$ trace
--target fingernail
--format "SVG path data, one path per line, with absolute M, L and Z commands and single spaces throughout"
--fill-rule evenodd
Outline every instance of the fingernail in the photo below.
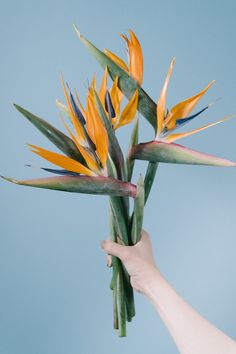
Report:
M 111 255 L 108 255 L 107 258 L 107 265 L 108 267 L 112 267 L 112 259 Z

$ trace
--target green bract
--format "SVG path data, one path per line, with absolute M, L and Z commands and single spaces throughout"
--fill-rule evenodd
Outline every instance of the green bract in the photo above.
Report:
M 152 142 L 143 143 L 133 146 L 130 152 L 130 159 L 147 160 L 145 161 L 156 162 L 171 163 L 182 164 L 205 165 L 212 166 L 216 166 L 235 167 L 236 163 L 232 162 L 232 161 L 221 158 L 189 149 L 181 145 L 156 141 L 150 141 Z
M 102 177 L 72 176 L 66 176 L 43 178 L 39 179 L 25 180 L 16 180 L 8 177 L 0 176 L 7 180 L 16 184 L 40 188 L 56 190 L 69 192 L 101 195 L 120 196 L 127 196 L 135 198 L 136 194 L 136 186 L 132 184 L 127 182 L 123 182 L 112 178 Z

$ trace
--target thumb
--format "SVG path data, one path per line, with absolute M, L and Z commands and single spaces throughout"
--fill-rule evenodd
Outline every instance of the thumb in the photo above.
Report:
M 105 240 L 101 242 L 101 246 L 104 251 L 109 254 L 117 257 L 121 259 L 122 260 L 126 260 L 128 256 L 128 246 L 124 246 L 109 240 Z

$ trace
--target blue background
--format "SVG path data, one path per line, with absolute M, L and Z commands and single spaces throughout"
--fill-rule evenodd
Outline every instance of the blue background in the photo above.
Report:
M 141 41 L 145 59 L 145 76 L 143 86 L 153 98 L 157 99 L 172 57 L 176 56 L 177 60 L 168 95 L 169 106 L 197 92 L 213 79 L 218 81 L 202 100 L 200 107 L 218 97 L 223 98 L 187 128 L 194 128 L 236 112 L 235 87 L 235 0 L 189 1 L 107 1 L 10 1 L 1 5 L 0 24 L 1 49 L 0 116 L 1 174 L 21 179 L 35 178 L 47 174 L 24 166 L 28 163 L 40 166 L 51 166 L 28 150 L 25 143 L 32 143 L 49 149 L 53 146 L 27 121 L 14 109 L 12 102 L 18 103 L 62 129 L 55 98 L 63 98 L 59 77 L 61 70 L 71 87 L 77 87 L 81 97 L 85 98 L 85 87 L 95 71 L 100 78 L 102 70 L 82 45 L 74 32 L 72 24 L 76 23 L 84 34 L 101 48 L 105 47 L 125 56 L 124 45 L 118 34 L 132 28 Z M 33 354 L 122 353 L 177 353 L 177 349 L 153 308 L 143 296 L 136 294 L 137 315 L 128 328 L 128 338 L 119 339 L 112 327 L 112 301 L 109 286 L 111 271 L 105 266 L 105 256 L 100 249 L 100 241 L 108 236 L 107 198 L 36 189 L 14 185 L 0 180 L 0 228 L 0 354 Z M 160 268 L 169 281 L 184 298 L 205 317 L 236 340 L 236 284 L 235 280 L 236 216 L 236 169 L 162 164 L 159 168 L 152 194 L 146 208 L 144 227 L 151 235 L 155 255 Z M 236 123 L 234 119 L 179 142 L 189 147 L 231 159 L 236 161 Z M 144 119 L 141 125 L 141 140 L 150 140 L 154 134 Z M 119 136 L 126 149 L 131 126 L 119 131 Z M 134 174 L 144 171 L 145 163 L 138 163 Z

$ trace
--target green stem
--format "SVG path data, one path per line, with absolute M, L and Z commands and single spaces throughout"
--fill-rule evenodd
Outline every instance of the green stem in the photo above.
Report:
M 128 282 L 122 266 L 122 262 L 116 257 L 112 256 L 112 265 L 113 273 L 111 282 L 110 287 L 113 291 L 113 316 L 114 328 L 119 330 L 119 336 L 122 337 L 126 336 L 126 318 L 129 322 L 132 317 L 134 305 L 132 302 L 131 286 Z M 128 240 L 127 233 L 127 228 L 126 223 L 124 219 L 124 210 L 122 210 L 122 206 L 120 198 L 114 198 L 110 200 L 110 225 L 111 239 L 115 242 L 117 242 L 117 235 L 127 242 L 126 237 Z
M 112 268 L 113 272 L 111 281 L 110 286 L 111 290 L 115 289 L 116 280 L 120 265 L 119 264 L 119 259 L 117 257 L 113 256 L 112 257 Z
M 121 337 L 125 337 L 126 335 L 126 307 L 124 293 L 123 281 L 123 277 L 121 269 L 119 269 L 119 271 L 117 275 L 117 285 L 116 283 L 117 291 L 117 307 L 118 317 L 119 335 Z
M 155 177 L 158 166 L 158 163 L 156 162 L 149 162 L 146 172 L 145 179 L 144 179 L 145 197 L 145 205 L 147 201 L 153 184 Z
M 125 299 L 127 315 L 127 320 L 130 322 L 135 315 L 135 309 L 134 296 L 134 292 L 130 282 L 130 277 L 127 271 L 123 265 L 123 263 L 121 263 L 121 265 L 123 273 L 123 277 L 125 293 Z
M 119 329 L 118 319 L 118 315 L 117 300 L 117 295 L 116 286 L 113 290 L 113 323 L 114 329 Z
M 131 181 L 132 176 L 135 162 L 136 161 L 129 158 L 129 153 L 134 145 L 138 144 L 139 126 L 139 118 L 137 118 L 134 125 L 132 132 L 129 146 L 128 153 L 125 163 L 126 168 L 127 172 L 127 180 L 130 181 Z
M 117 295 L 116 280 L 119 267 L 118 266 L 118 258 L 114 256 L 112 256 L 112 279 L 110 285 L 110 289 L 113 290 L 113 323 L 114 329 L 118 329 L 119 327 L 118 322 L 118 318 L 117 299 Z M 109 221 L 110 237 L 113 242 L 116 242 L 116 234 L 114 218 L 111 203 L 109 205 Z
M 144 194 L 145 192 L 144 199 L 144 203 L 146 204 L 156 175 L 158 164 L 159 163 L 155 163 L 149 162 L 146 172 L 144 182 Z M 129 224 L 129 235 L 133 234 L 132 233 L 132 229 L 134 221 L 135 223 L 134 216 L 134 210 L 131 216 L 130 215 Z M 139 240 L 140 239 L 137 239 L 137 243 Z
M 123 239 L 122 240 L 125 245 L 129 245 L 128 233 L 127 224 L 128 216 L 126 212 L 123 204 L 120 198 L 118 197 L 110 197 L 111 206 L 113 214 L 113 218 L 115 219 L 115 226 L 118 233 L 118 236 Z

